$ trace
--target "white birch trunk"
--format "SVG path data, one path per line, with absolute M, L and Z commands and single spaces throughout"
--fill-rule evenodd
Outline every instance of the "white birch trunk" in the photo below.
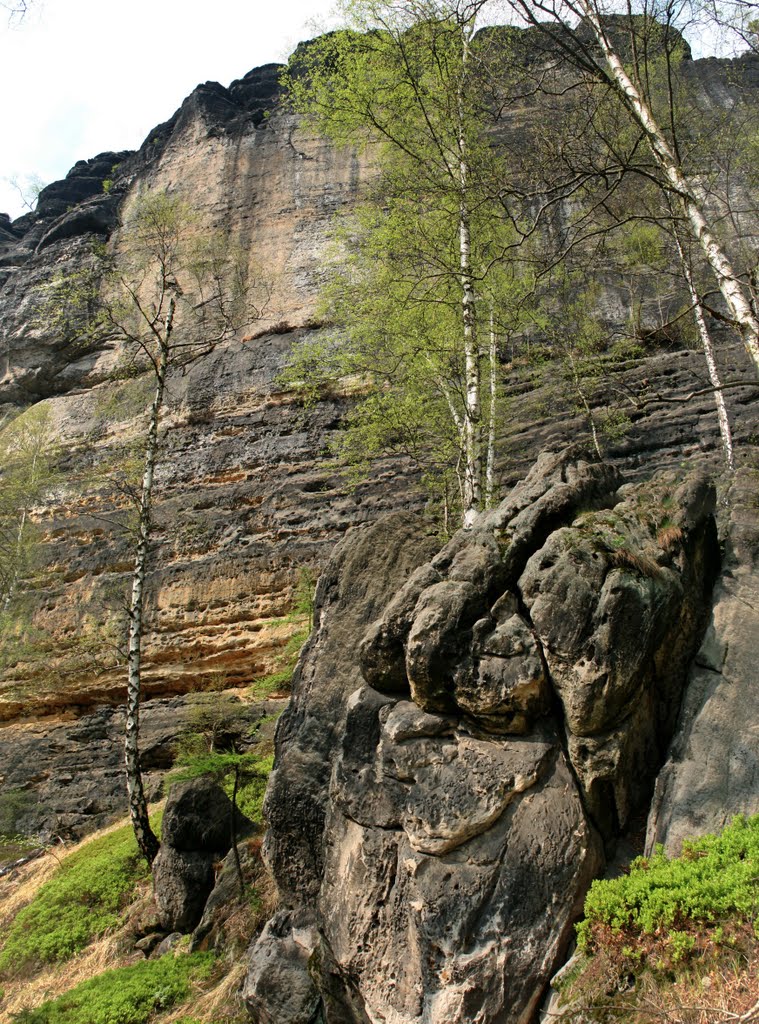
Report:
M 133 575 L 129 619 L 127 669 L 128 673 L 125 738 L 125 764 L 130 817 L 140 851 L 151 866 L 160 847 L 150 825 L 147 804 L 142 783 L 139 750 L 139 713 L 141 694 L 141 654 L 144 614 L 144 589 L 152 521 L 152 496 L 158 439 L 158 424 L 163 401 L 170 342 L 175 306 L 173 297 L 169 305 L 156 371 L 155 391 L 151 408 L 139 509 L 138 538 Z
M 723 450 L 729 471 L 734 473 L 735 467 L 733 441 L 726 404 L 709 331 L 694 283 L 692 274 L 679 238 L 675 229 L 675 240 L 684 276 L 693 302 L 694 316 L 704 352 L 710 381 L 713 387 L 719 427 Z
M 694 190 L 682 172 L 677 159 L 652 112 L 626 72 L 620 58 L 611 45 L 602 27 L 597 9 L 590 0 L 580 0 L 580 5 L 590 24 L 603 53 L 612 78 L 630 110 L 645 133 L 653 155 L 681 201 L 692 232 L 715 275 L 718 285 L 733 318 L 738 326 L 746 349 L 759 374 L 759 322 L 725 253 L 711 232 Z
M 492 507 L 495 494 L 495 456 L 496 422 L 497 380 L 497 349 L 493 315 L 491 310 L 490 319 L 489 348 L 489 416 L 485 475 L 486 479 L 485 492 L 485 503 L 486 509 Z
M 469 172 L 464 120 L 463 97 L 464 79 L 469 53 L 469 44 L 465 29 L 462 33 L 462 78 L 457 99 L 458 115 L 458 180 L 460 200 L 459 207 L 459 263 L 462 294 L 462 315 L 465 373 L 464 449 L 465 461 L 463 523 L 465 528 L 471 527 L 482 503 L 481 386 L 480 354 L 476 334 L 475 294 L 471 266 L 471 229 L 467 195 L 469 184 Z

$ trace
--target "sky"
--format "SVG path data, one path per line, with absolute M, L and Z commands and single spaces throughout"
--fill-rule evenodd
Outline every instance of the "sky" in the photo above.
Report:
M 124 4 L 106 0 L 33 0 L 24 19 L 10 22 L 4 8 L 14 0 L 0 0 L 0 210 L 14 218 L 26 212 L 20 195 L 9 180 L 15 178 L 24 190 L 32 177 L 46 184 L 63 177 L 77 160 L 90 158 L 101 152 L 138 148 L 154 126 L 168 119 L 197 84 L 211 80 L 227 85 L 260 64 L 285 60 L 300 40 L 310 38 L 329 27 L 333 0 L 129 0 Z
M 22 21 L 10 21 L 0 5 L 0 211 L 16 217 L 25 212 L 21 199 L 7 179 L 16 178 L 23 187 L 34 176 L 46 184 L 63 177 L 77 160 L 90 158 L 101 152 L 137 149 L 153 127 L 169 118 L 198 83 L 215 80 L 226 86 L 256 66 L 285 59 L 298 43 L 326 27 L 333 0 L 132 0 L 122 4 L 99 0 L 36 0 Z

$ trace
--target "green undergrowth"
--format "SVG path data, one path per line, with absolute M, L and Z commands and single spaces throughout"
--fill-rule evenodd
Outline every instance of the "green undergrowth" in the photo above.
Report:
M 252 756 L 253 771 L 240 787 L 237 794 L 237 804 L 241 812 L 254 823 L 258 824 L 262 823 L 262 810 L 264 797 L 269 775 L 272 771 L 274 756 L 271 754 L 266 756 Z M 233 780 L 227 778 L 223 784 L 228 796 L 232 797 Z
M 642 1011 L 661 1014 L 664 1020 L 671 1006 L 680 1006 L 678 1021 L 699 1023 L 712 1018 L 700 1016 L 705 1002 L 716 1008 L 719 998 L 728 1007 L 744 997 L 748 1006 L 759 995 L 756 965 L 759 954 L 759 815 L 749 818 L 738 816 L 719 834 L 684 842 L 681 857 L 668 858 L 659 847 L 650 858 L 637 858 L 623 877 L 593 882 L 585 901 L 585 918 L 578 926 L 578 957 L 559 984 L 563 1003 L 570 1003 L 589 1022 L 634 1021 L 646 1019 Z
M 146 1024 L 158 1012 L 167 1010 L 188 999 L 194 986 L 208 980 L 214 971 L 215 955 L 210 953 L 195 953 L 176 956 L 168 954 L 156 960 L 146 960 L 130 966 L 110 970 L 79 984 L 61 996 L 34 1009 L 22 1011 L 13 1018 L 15 1024 Z
M 594 882 L 586 898 L 585 919 L 578 927 L 578 944 L 582 950 L 593 949 L 595 925 L 607 925 L 616 933 L 629 932 L 632 936 L 640 933 L 677 935 L 679 929 L 716 928 L 721 920 L 728 918 L 755 924 L 758 909 L 759 855 L 759 815 L 750 818 L 738 817 L 719 835 L 709 835 L 684 843 L 682 856 L 669 859 L 659 847 L 651 858 L 638 858 L 632 863 L 629 874 L 613 880 Z
M 120 924 L 122 912 L 139 881 L 147 876 L 148 870 L 138 851 L 131 826 L 125 826 L 89 842 L 63 860 L 53 877 L 42 885 L 30 903 L 20 910 L 4 933 L 0 933 L 0 976 L 15 976 L 49 963 L 65 961 L 84 949 L 91 941 Z M 159 828 L 159 822 L 155 815 L 152 826 Z

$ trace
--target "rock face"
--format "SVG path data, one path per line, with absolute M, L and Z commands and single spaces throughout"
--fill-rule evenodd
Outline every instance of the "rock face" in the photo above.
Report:
M 278 758 L 265 803 L 269 826 L 265 847 L 284 904 L 252 951 L 245 996 L 255 1019 L 285 1023 L 313 1020 L 318 1009 L 327 1022 L 391 1021 L 397 1024 L 438 1021 L 525 1024 L 532 1019 L 544 986 L 560 959 L 590 881 L 603 865 L 605 850 L 649 796 L 675 722 L 689 661 L 700 642 L 718 562 L 712 485 L 697 473 L 677 485 L 672 477 L 630 488 L 614 469 L 566 454 L 542 456 L 531 474 L 504 502 L 428 559 L 409 519 L 387 521 L 346 537 L 321 583 L 318 628 L 301 662 L 294 695 L 277 733 Z
M 10 832 L 36 836 L 45 841 L 80 839 L 91 830 L 101 828 L 125 814 L 126 792 L 123 762 L 124 708 L 104 707 L 77 718 L 73 714 L 0 726 L 0 818 L 8 817 L 3 828 Z M 197 729 L 198 699 L 192 696 L 146 701 L 141 708 L 141 758 L 147 795 L 150 801 L 159 798 L 165 778 L 174 761 L 175 748 L 184 735 Z M 261 739 L 270 738 L 270 727 L 265 722 L 282 711 L 283 699 L 249 704 L 239 702 L 239 714 L 234 739 L 238 749 L 246 749 Z M 254 739 L 247 735 L 257 725 Z M 227 698 L 236 704 L 236 697 Z
M 759 690 L 756 686 L 759 627 L 759 474 L 747 468 L 738 472 L 728 491 L 729 543 L 725 555 L 724 571 L 716 587 L 710 623 L 691 671 L 675 738 L 657 784 L 648 824 L 647 852 L 660 842 L 671 856 L 679 854 L 683 839 L 722 829 L 735 814 L 759 814 Z

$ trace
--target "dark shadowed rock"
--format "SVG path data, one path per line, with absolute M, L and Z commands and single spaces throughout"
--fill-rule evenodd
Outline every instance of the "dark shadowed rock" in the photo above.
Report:
M 759 688 L 756 684 L 759 659 L 759 485 L 755 469 L 739 470 L 728 492 L 729 510 L 729 533 L 723 574 L 715 587 L 712 614 L 704 640 L 691 669 L 680 718 L 666 764 L 658 778 L 648 824 L 646 848 L 649 853 L 660 842 L 669 855 L 678 855 L 684 839 L 720 830 L 737 814 L 759 814 Z
M 168 798 L 163 817 L 161 841 L 175 849 L 189 851 L 227 852 L 230 845 L 232 804 L 219 785 L 207 778 L 202 777 L 173 785 Z
M 407 1024 L 435 1021 L 528 1024 L 544 987 L 564 953 L 587 888 L 604 863 L 602 838 L 612 840 L 649 794 L 672 729 L 689 658 L 698 644 L 717 563 L 712 486 L 701 476 L 623 487 L 615 469 L 581 460 L 573 451 L 543 456 L 530 474 L 497 509 L 480 517 L 471 531 L 461 531 L 423 566 L 388 573 L 388 556 L 409 549 L 409 522 L 403 518 L 348 536 L 325 573 L 316 632 L 300 663 L 293 700 L 278 734 L 278 762 L 265 802 L 270 826 L 266 844 L 284 908 L 252 951 L 245 998 L 256 1019 L 291 1024 L 319 1011 L 328 1024 L 358 1024 L 375 1019 Z M 285 1004 L 278 986 L 286 978 L 298 1005 Z
M 153 884 L 162 926 L 167 931 L 190 932 L 200 923 L 207 901 L 214 887 L 214 862 L 222 859 L 232 845 L 232 803 L 218 784 L 205 776 L 172 786 L 167 800 L 162 823 L 161 846 L 153 866 Z M 237 831 L 252 824 L 238 812 Z
M 212 890 L 214 881 L 213 858 L 206 853 L 178 850 L 163 843 L 153 864 L 153 881 L 155 898 L 158 908 L 161 927 L 168 932 L 178 931 L 184 933 L 191 932 L 201 919 L 206 901 Z

